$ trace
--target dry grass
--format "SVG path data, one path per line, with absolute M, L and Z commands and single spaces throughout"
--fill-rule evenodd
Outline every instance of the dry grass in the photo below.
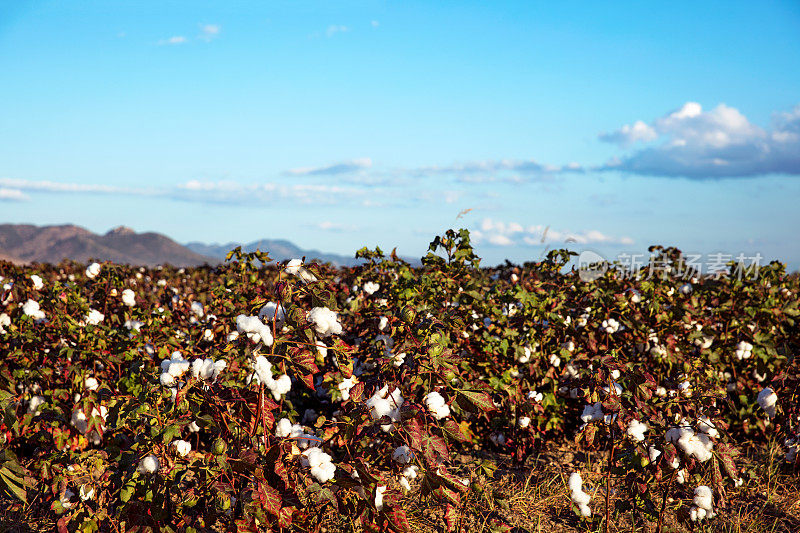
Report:
M 600 454 L 592 456 L 574 455 L 566 448 L 532 458 L 524 468 L 513 468 L 498 456 L 492 458 L 499 467 L 493 476 L 478 475 L 478 480 L 462 497 L 462 504 L 458 510 L 457 531 L 467 533 L 510 531 L 499 524 L 507 524 L 513 533 L 547 533 L 604 532 L 605 465 Z M 738 462 L 748 480 L 742 487 L 728 490 L 729 506 L 720 510 L 717 517 L 693 528 L 691 523 L 680 517 L 691 502 L 692 486 L 676 486 L 665 514 L 664 532 L 677 533 L 696 531 L 735 533 L 800 533 L 800 472 L 793 472 L 782 464 L 782 452 L 779 445 L 772 443 L 768 446 L 748 449 Z M 445 506 L 412 491 L 404 500 L 413 533 L 447 532 L 444 519 Z M 53 531 L 55 523 L 11 511 L 6 502 L 0 501 L 0 533 Z M 584 479 L 584 489 L 593 495 L 591 506 L 595 516 L 589 520 L 582 519 L 573 511 L 567 486 L 569 473 L 579 469 Z M 636 518 L 630 513 L 612 515 L 609 532 L 651 533 L 656 530 L 655 525 Z M 351 533 L 356 531 L 343 515 L 329 515 L 331 519 L 324 529 L 329 533 Z

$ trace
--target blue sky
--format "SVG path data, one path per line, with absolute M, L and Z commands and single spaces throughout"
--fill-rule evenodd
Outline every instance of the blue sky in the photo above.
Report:
M 139 231 L 160 231 L 180 241 L 246 241 L 261 238 L 287 238 L 304 247 L 349 254 L 363 245 L 397 248 L 407 255 L 421 255 L 432 236 L 453 225 L 473 228 L 480 253 L 490 263 L 538 258 L 545 246 L 587 248 L 612 256 L 621 250 L 641 251 L 651 244 L 676 245 L 689 252 L 757 253 L 800 267 L 800 209 L 800 5 L 796 2 L 611 2 L 221 2 L 137 1 L 0 3 L 0 223 L 76 223 L 98 232 L 123 223 Z

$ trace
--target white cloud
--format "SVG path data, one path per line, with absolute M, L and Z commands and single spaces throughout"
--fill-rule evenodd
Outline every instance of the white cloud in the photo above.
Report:
M 69 183 L 57 182 L 46 180 L 32 180 L 5 178 L 0 178 L 0 186 L 8 187 L 25 191 L 33 191 L 53 193 L 85 193 L 108 194 L 157 195 L 158 191 L 152 189 L 121 187 L 104 185 Z
M 29 196 L 22 191 L 18 189 L 0 187 L 0 201 L 25 201 L 29 199 Z
M 159 45 L 177 45 L 186 43 L 187 41 L 186 37 L 182 36 L 173 36 L 167 39 L 163 39 L 158 42 Z
M 600 170 L 619 170 L 637 174 L 700 179 L 753 176 L 771 174 L 800 174 L 800 105 L 789 112 L 779 113 L 774 116 L 771 130 L 765 130 L 753 124 L 735 108 L 722 104 L 709 111 L 703 111 L 702 106 L 694 102 L 688 102 L 679 109 L 655 120 L 649 125 L 639 121 L 632 126 L 627 125 L 614 132 L 600 135 L 600 139 L 626 146 L 644 142 L 643 147 L 621 157 L 615 158 L 602 166 Z
M 326 31 L 326 36 L 331 37 L 338 33 L 345 33 L 349 31 L 349 27 L 342 25 L 330 25 Z
M 207 42 L 211 41 L 218 36 L 221 30 L 220 26 L 216 24 L 203 24 L 199 27 L 201 32 L 198 38 Z
M 634 241 L 629 237 L 615 237 L 607 235 L 597 230 L 589 230 L 576 232 L 552 229 L 548 226 L 538 225 L 525 226 L 516 222 L 507 222 L 497 221 L 486 217 L 481 223 L 478 229 L 473 230 L 472 235 L 477 244 L 486 243 L 497 246 L 516 246 L 523 245 L 534 246 L 546 244 L 564 244 L 568 243 L 587 244 L 616 244 L 631 245 Z
M 329 221 L 324 221 L 314 226 L 319 229 L 324 231 L 335 232 L 346 232 L 355 231 L 359 228 L 354 225 L 340 223 Z
M 179 200 L 212 203 L 241 204 L 267 204 L 282 200 L 299 202 L 303 204 L 330 205 L 350 201 L 356 201 L 367 194 L 366 190 L 355 188 L 321 184 L 308 184 L 296 183 L 287 185 L 275 182 L 242 184 L 237 182 L 227 181 L 205 181 L 192 180 L 178 185 L 176 189 L 169 192 L 168 196 Z
M 506 173 L 511 172 L 526 175 L 550 175 L 567 172 L 582 172 L 583 168 L 578 163 L 572 162 L 563 166 L 542 164 L 532 159 L 523 160 L 502 159 L 504 160 L 493 160 L 477 161 L 441 166 L 436 165 L 415 168 L 409 171 L 415 176 L 438 175 L 453 175 L 464 181 L 476 180 L 471 176 L 481 176 L 483 180 L 488 175 L 496 173 Z
M 334 163 L 329 165 L 317 167 L 303 167 L 291 169 L 284 173 L 288 175 L 299 176 L 326 175 L 331 175 L 351 173 L 370 168 L 372 167 L 372 160 L 369 158 L 358 158 L 352 160 Z

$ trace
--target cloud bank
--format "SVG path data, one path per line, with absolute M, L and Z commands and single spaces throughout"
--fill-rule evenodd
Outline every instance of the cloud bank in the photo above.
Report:
M 788 112 L 776 113 L 768 130 L 753 124 L 735 108 L 722 104 L 709 111 L 704 111 L 699 103 L 688 102 L 679 109 L 655 120 L 649 124 L 639 121 L 612 132 L 599 134 L 600 140 L 624 147 L 643 146 L 598 168 L 600 170 L 616 170 L 648 176 L 683 177 L 698 180 L 757 176 L 773 174 L 800 175 L 800 104 Z
M 501 222 L 486 217 L 477 229 L 472 230 L 472 237 L 476 244 L 486 244 L 503 247 L 518 246 L 534 246 L 550 244 L 560 244 L 573 243 L 586 245 L 591 244 L 607 244 L 630 245 L 635 242 L 629 237 L 616 237 L 607 235 L 597 230 L 569 231 L 552 229 L 550 226 L 536 225 L 525 226 L 517 222 Z

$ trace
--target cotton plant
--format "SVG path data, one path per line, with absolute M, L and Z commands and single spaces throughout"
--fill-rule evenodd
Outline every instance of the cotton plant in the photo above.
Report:
M 693 505 L 690 510 L 690 520 L 694 522 L 699 522 L 705 519 L 712 519 L 716 514 L 713 508 L 713 493 L 712 489 L 705 485 L 701 485 L 694 489 Z

